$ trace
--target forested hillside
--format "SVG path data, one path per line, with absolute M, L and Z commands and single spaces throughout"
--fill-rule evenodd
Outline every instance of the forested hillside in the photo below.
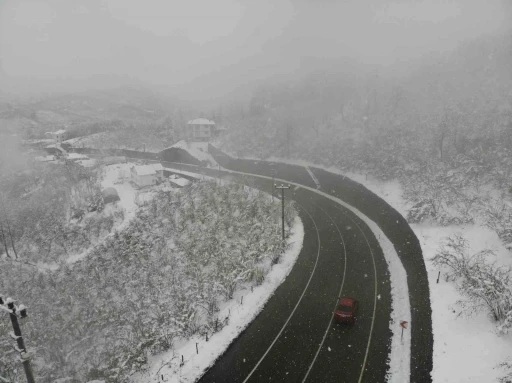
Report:
M 177 107 L 177 103 L 162 97 L 156 93 L 144 88 L 120 87 L 101 91 L 97 90 L 51 95 L 40 95 L 37 99 L 21 100 L 0 103 L 0 135 L 14 135 L 20 140 L 38 140 L 50 138 L 46 133 L 63 129 L 67 130 L 66 139 L 76 139 L 75 146 L 92 145 L 99 148 L 115 146 L 141 150 L 152 148 L 159 150 L 172 145 L 183 137 L 183 128 L 185 124 L 184 112 Z M 81 137 L 95 135 L 85 142 L 80 142 Z
M 384 180 L 399 179 L 413 208 L 410 213 L 410 222 L 418 222 L 428 218 L 443 224 L 466 222 L 473 219 L 469 211 L 477 209 L 499 221 L 497 229 L 506 242 L 512 242 L 512 231 L 506 227 L 511 210 L 507 203 L 511 184 L 512 154 L 509 149 L 512 143 L 512 33 L 465 42 L 457 50 L 425 59 L 420 68 L 403 75 L 392 73 L 385 68 L 363 76 L 349 73 L 338 75 L 319 73 L 285 87 L 265 87 L 253 94 L 248 113 L 229 116 L 230 132 L 222 147 L 236 154 L 263 158 L 274 157 L 306 160 L 326 166 L 334 166 L 342 170 L 362 172 Z

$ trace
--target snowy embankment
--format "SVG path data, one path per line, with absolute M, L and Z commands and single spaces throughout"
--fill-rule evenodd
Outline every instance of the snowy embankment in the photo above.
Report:
M 130 167 L 134 165 L 133 163 L 124 163 L 120 164 L 108 165 L 104 167 L 104 174 L 100 185 L 104 189 L 112 186 L 117 192 L 120 199 L 117 203 L 124 209 L 124 219 L 107 237 L 111 236 L 118 232 L 122 231 L 129 223 L 135 215 L 138 207 L 137 203 L 150 199 L 152 193 L 148 191 L 142 193 L 134 188 L 132 184 L 128 181 L 130 173 Z M 78 254 L 74 254 L 68 257 L 66 262 L 70 264 L 74 263 L 86 257 L 94 248 L 94 246 Z M 56 265 L 50 268 L 55 269 Z
M 217 167 L 218 165 L 216 161 L 208 151 L 208 142 L 189 142 L 182 140 L 177 143 L 171 146 L 171 148 L 179 148 L 184 150 L 201 162 L 205 162 L 211 167 Z
M 158 355 L 151 358 L 149 372 L 133 378 L 131 382 L 144 383 L 154 382 L 163 376 L 165 382 L 194 382 L 204 373 L 239 335 L 252 321 L 263 308 L 276 289 L 288 275 L 296 261 L 302 247 L 304 235 L 304 227 L 299 217 L 297 216 L 292 227 L 292 232 L 287 241 L 289 248 L 283 255 L 280 262 L 272 267 L 271 271 L 267 274 L 263 283 L 250 290 L 237 290 L 232 299 L 220 305 L 219 317 L 229 317 L 229 323 L 220 331 L 214 334 L 207 340 L 203 337 L 196 336 L 175 345 L 173 350 Z M 183 360 L 183 364 L 179 367 L 169 362 L 176 359 Z

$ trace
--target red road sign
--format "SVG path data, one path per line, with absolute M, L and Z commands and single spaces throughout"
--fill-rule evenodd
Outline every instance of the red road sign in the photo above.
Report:
M 407 329 L 407 326 L 408 322 L 406 321 L 401 321 L 400 324 L 401 327 Z

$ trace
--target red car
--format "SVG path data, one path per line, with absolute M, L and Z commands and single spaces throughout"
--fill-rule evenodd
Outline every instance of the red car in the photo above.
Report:
M 353 324 L 355 321 L 355 317 L 357 312 L 358 306 L 358 302 L 356 299 L 349 297 L 340 297 L 339 301 L 335 311 L 333 312 L 335 320 L 340 323 L 346 323 Z

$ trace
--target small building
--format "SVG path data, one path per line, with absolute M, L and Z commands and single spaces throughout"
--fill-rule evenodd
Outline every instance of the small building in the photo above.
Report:
M 62 129 L 55 132 L 46 132 L 47 135 L 51 135 L 55 141 L 55 142 L 60 143 L 61 143 L 65 140 L 66 140 L 67 131 Z
M 188 121 L 187 126 L 187 136 L 191 139 L 202 141 L 208 141 L 214 136 L 215 132 L 215 122 L 204 118 L 198 118 L 193 120 Z
M 111 187 L 107 187 L 109 188 L 105 188 L 102 192 L 103 200 L 104 204 L 112 203 L 120 200 L 120 198 L 115 188 Z
M 60 158 L 61 157 L 65 157 L 67 153 L 60 145 L 61 144 L 53 144 L 46 146 L 44 149 L 48 154 L 53 155 Z
M 132 166 L 130 170 L 131 174 L 131 178 L 134 183 L 139 187 L 144 187 L 154 185 L 164 180 L 163 167 L 161 164 L 157 163 L 158 164 L 136 165 Z
M 181 188 L 187 186 L 191 181 L 187 179 L 180 177 L 176 175 L 172 175 L 168 178 L 170 183 L 170 184 L 175 187 Z
M 154 168 L 158 181 L 162 182 L 164 179 L 164 169 L 162 165 L 163 164 L 157 163 L 153 164 L 150 165 Z
M 38 156 L 34 158 L 35 161 L 40 162 L 51 162 L 56 160 L 56 157 L 53 155 L 48 155 L 46 156 Z

